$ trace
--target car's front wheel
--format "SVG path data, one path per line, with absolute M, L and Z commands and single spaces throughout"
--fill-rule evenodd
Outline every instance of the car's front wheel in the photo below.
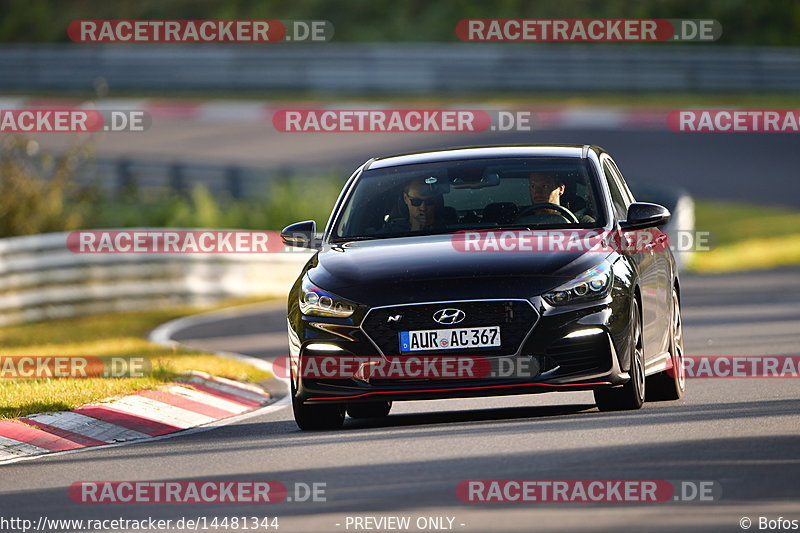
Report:
M 629 372 L 630 378 L 628 382 L 620 387 L 597 389 L 594 392 L 595 401 L 600 411 L 636 410 L 642 407 L 645 397 L 645 386 L 644 355 L 641 318 L 639 311 L 638 301 L 633 298 L 631 308 L 630 368 Z
M 332 430 L 341 428 L 343 424 L 345 415 L 345 404 L 327 404 L 307 405 L 298 400 L 296 396 L 296 391 L 293 378 L 291 380 L 291 391 L 293 412 L 296 423 L 301 430 Z

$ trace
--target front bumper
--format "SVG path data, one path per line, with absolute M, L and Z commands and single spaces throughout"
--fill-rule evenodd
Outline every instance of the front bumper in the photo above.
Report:
M 513 353 L 485 354 L 485 359 L 491 361 L 492 367 L 537 369 L 532 373 L 521 375 L 515 373 L 466 378 L 388 379 L 366 377 L 328 378 L 310 377 L 299 371 L 303 367 L 304 357 L 319 356 L 321 352 L 308 350 L 309 344 L 337 346 L 339 351 L 322 353 L 330 357 L 368 356 L 374 358 L 400 358 L 413 356 L 397 354 L 386 355 L 362 328 L 363 320 L 358 324 L 345 324 L 341 321 L 302 317 L 297 328 L 290 327 L 290 342 L 296 399 L 304 403 L 394 401 L 476 397 L 539 393 L 557 391 L 593 390 L 597 388 L 617 386 L 629 381 L 629 375 L 623 369 L 627 362 L 617 354 L 625 353 L 624 332 L 627 325 L 617 317 L 626 315 L 612 311 L 611 297 L 590 306 L 567 309 L 554 309 L 537 300 L 530 300 L 536 312 L 536 320 L 524 328 L 528 331 Z M 453 358 L 482 355 L 474 350 L 450 350 L 440 356 Z M 452 305 L 454 302 L 437 302 L 438 306 Z

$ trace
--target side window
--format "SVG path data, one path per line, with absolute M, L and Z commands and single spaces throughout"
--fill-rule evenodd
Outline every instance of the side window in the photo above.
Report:
M 609 160 L 610 165 L 615 176 L 620 184 L 623 195 L 627 198 L 628 205 L 636 201 L 634 197 L 617 166 L 614 162 Z
M 617 219 L 623 221 L 626 217 L 628 204 L 614 176 L 614 174 L 608 161 L 607 161 L 602 165 L 611 196 L 613 208 Z

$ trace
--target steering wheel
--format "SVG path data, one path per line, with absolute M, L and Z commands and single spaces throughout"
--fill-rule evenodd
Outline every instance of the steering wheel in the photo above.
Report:
M 537 203 L 523 209 L 517 216 L 517 220 L 535 213 L 537 211 L 543 209 L 548 209 L 557 211 L 559 212 L 552 215 L 562 217 L 568 221 L 579 225 L 579 221 L 577 218 L 570 210 L 563 206 L 551 203 Z

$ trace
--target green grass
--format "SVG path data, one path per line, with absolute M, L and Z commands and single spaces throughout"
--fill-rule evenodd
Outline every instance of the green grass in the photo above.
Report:
M 144 339 L 145 334 L 160 324 L 201 310 L 189 306 L 148 311 L 101 315 L 64 319 L 0 328 L 0 356 L 93 356 L 100 357 L 123 356 L 143 356 L 149 360 L 151 370 L 142 378 L 35 379 L 0 379 L 0 418 L 14 418 L 40 412 L 67 410 L 115 395 L 156 388 L 175 379 L 189 370 L 199 370 L 213 375 L 246 382 L 257 382 L 270 378 L 270 374 L 245 363 L 194 350 L 159 346 Z M 228 301 L 203 311 L 257 301 L 251 299 Z
M 751 204 L 701 200 L 696 203 L 696 229 L 712 231 L 714 243 L 721 246 L 741 242 L 748 239 L 768 237 L 788 236 L 800 233 L 800 211 L 782 207 L 757 205 Z
M 800 265 L 800 211 L 782 207 L 715 201 L 697 201 L 695 207 L 696 227 L 697 231 L 709 231 L 711 235 L 712 250 L 695 253 L 690 266 L 691 270 L 705 273 L 777 268 L 777 267 Z

